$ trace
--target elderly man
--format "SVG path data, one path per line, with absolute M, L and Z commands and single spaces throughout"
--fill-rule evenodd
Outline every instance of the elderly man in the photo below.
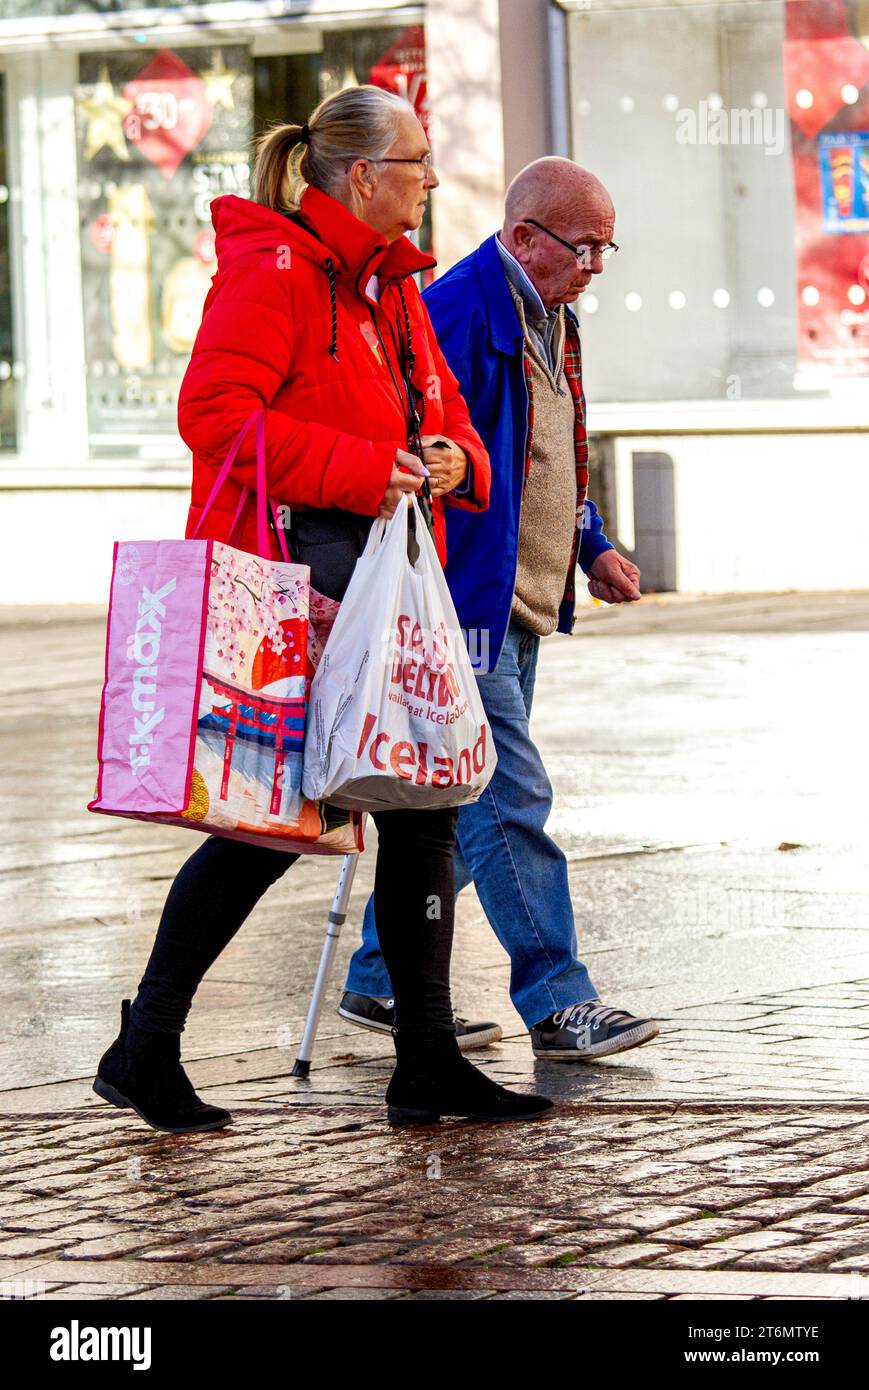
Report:
M 531 1034 L 535 1057 L 583 1061 L 627 1050 L 658 1035 L 657 1023 L 603 1004 L 578 954 L 565 855 L 544 830 L 552 803 L 552 788 L 528 727 L 540 639 L 554 631 L 571 632 L 574 622 L 574 573 L 577 562 L 590 578 L 589 591 L 608 603 L 639 599 L 639 570 L 611 547 L 596 508 L 587 498 L 587 447 L 577 320 L 566 306 L 577 299 L 613 252 L 614 206 L 596 176 L 563 158 L 544 158 L 522 169 L 507 190 L 504 227 L 431 286 L 424 295 L 441 347 L 458 379 L 475 425 L 491 455 L 492 483 L 488 512 L 447 509 L 447 577 L 472 656 L 477 658 L 479 687 L 499 757 L 494 777 L 478 802 L 460 808 L 455 859 L 456 891 L 473 881 L 491 926 L 511 959 L 511 998 Z M 361 947 L 353 957 L 339 1013 L 356 1024 L 388 1031 L 394 1022 L 390 981 L 377 945 L 372 898 L 368 900 Z M 466 468 L 451 456 L 443 465 L 431 464 L 433 490 L 460 494 L 471 486 Z M 457 1021 L 458 1044 L 467 1051 L 501 1037 L 497 1024 Z

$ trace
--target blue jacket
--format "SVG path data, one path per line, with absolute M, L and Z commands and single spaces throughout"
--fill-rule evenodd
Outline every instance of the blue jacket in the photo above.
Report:
M 517 568 L 519 527 L 526 449 L 528 401 L 523 362 L 523 333 L 493 235 L 424 291 L 423 297 L 444 354 L 459 383 L 474 425 L 490 454 L 492 475 L 489 508 L 481 514 L 446 506 L 447 561 L 445 572 L 461 626 L 467 631 L 471 658 L 478 672 L 492 671 L 500 655 L 509 622 Z M 578 559 L 586 572 L 600 553 L 612 547 L 603 532 L 603 522 L 593 502 L 587 501 Z M 557 631 L 571 633 L 575 619 L 573 602 L 561 602 Z

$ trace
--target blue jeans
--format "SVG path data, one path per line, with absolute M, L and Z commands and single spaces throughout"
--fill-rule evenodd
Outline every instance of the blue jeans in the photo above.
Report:
M 585 966 L 578 960 L 576 934 L 565 855 L 544 830 L 552 806 L 552 790 L 542 759 L 530 736 L 529 725 L 540 637 L 511 622 L 496 669 L 477 678 L 498 756 L 495 774 L 479 800 L 460 808 L 454 864 L 456 895 L 472 880 L 490 923 L 511 961 L 510 993 L 515 1008 L 529 1028 L 560 1008 L 598 997 Z M 372 896 L 364 912 L 362 944 L 351 959 L 345 990 L 367 995 L 392 996 L 392 985 L 378 945 Z

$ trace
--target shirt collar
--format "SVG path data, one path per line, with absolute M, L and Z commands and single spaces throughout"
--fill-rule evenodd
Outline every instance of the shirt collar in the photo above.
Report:
M 496 233 L 495 242 L 507 277 L 522 298 L 528 317 L 537 322 L 546 322 L 552 313 L 557 313 L 557 310 L 548 311 L 533 283 L 518 260 L 507 249 Z

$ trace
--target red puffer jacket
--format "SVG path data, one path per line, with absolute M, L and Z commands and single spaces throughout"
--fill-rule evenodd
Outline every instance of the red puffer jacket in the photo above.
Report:
M 421 435 L 444 433 L 469 453 L 473 489 L 468 497 L 447 499 L 451 505 L 480 511 L 489 504 L 489 456 L 472 425 L 455 377 L 442 356 L 413 274 L 436 263 L 403 236 L 390 244 L 329 196 L 310 186 L 303 195 L 300 213 L 312 231 L 272 210 L 232 194 L 212 201 L 218 264 L 178 400 L 178 431 L 193 453 L 192 495 L 186 534 L 192 536 L 219 468 L 243 422 L 265 405 L 268 494 L 294 509 L 338 508 L 365 516 L 376 516 L 392 470 L 396 448 L 407 448 L 407 410 L 401 393 L 400 355 L 411 353 L 411 379 L 420 392 Z M 225 484 L 199 535 L 227 540 L 241 488 L 255 483 L 255 426 L 250 426 Z M 255 512 L 250 500 L 233 539 L 242 550 L 257 551 Z M 435 538 L 442 564 L 446 558 L 442 499 L 434 499 Z M 380 286 L 379 304 L 367 296 L 364 287 L 376 272 Z M 270 531 L 273 559 L 279 555 L 275 534 Z

